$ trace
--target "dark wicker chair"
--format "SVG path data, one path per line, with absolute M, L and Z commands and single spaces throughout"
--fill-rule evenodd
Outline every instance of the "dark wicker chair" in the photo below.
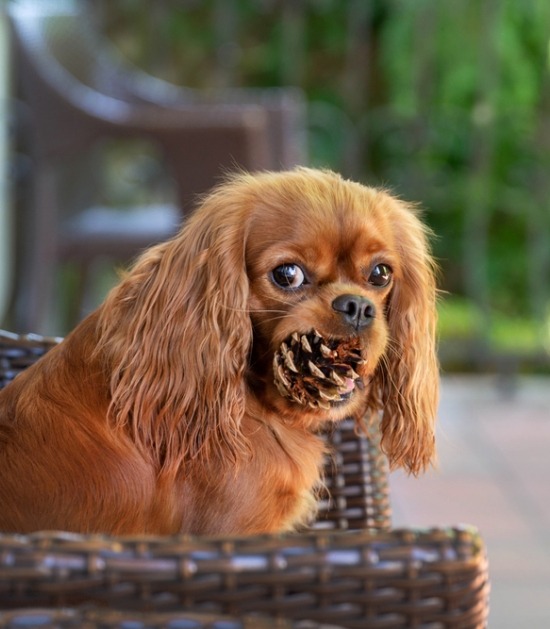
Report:
M 0 534 L 0 610 L 0 627 L 154 627 L 232 629 L 297 627 L 398 628 L 485 628 L 488 614 L 488 576 L 485 550 L 479 534 L 473 528 L 461 527 L 426 530 L 391 530 L 387 464 L 374 433 L 369 439 L 356 435 L 351 422 L 343 421 L 327 436 L 334 453 L 327 465 L 327 492 L 313 528 L 300 534 L 238 538 L 85 536 L 62 532 L 40 532 L 29 535 Z M 23 336 L 2 332 L 0 336 L 0 387 L 5 385 L 60 340 L 33 335 Z

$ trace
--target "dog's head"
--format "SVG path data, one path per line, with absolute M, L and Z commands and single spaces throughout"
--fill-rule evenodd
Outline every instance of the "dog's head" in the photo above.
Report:
M 133 329 L 154 330 L 154 374 L 166 374 L 172 384 L 159 408 L 186 416 L 185 440 L 192 439 L 191 453 L 215 439 L 238 450 L 240 421 L 252 398 L 265 416 L 312 428 L 330 420 L 382 412 L 382 443 L 392 463 L 416 472 L 427 465 L 433 456 L 433 430 L 437 404 L 438 374 L 435 352 L 435 287 L 433 265 L 426 242 L 426 232 L 413 209 L 385 192 L 345 180 L 333 173 L 302 168 L 290 172 L 236 175 L 206 198 L 177 238 L 145 253 L 112 301 L 133 305 L 126 317 Z M 115 388 L 114 407 L 121 405 L 120 391 L 126 371 L 122 366 Z M 142 398 L 154 395 L 152 384 Z M 134 379 L 148 380 L 143 372 Z

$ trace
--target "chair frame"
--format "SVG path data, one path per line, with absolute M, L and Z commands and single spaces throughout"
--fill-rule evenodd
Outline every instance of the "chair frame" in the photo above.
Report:
M 239 168 L 250 171 L 289 168 L 305 161 L 304 100 L 300 89 L 233 89 L 211 94 L 175 86 L 147 74 L 123 61 L 95 28 L 93 15 L 80 0 L 8 0 L 5 10 L 10 28 L 14 74 L 26 105 L 31 162 L 31 202 L 20 218 L 21 281 L 17 281 L 13 321 L 20 331 L 51 331 L 48 321 L 55 292 L 55 271 L 59 264 L 69 261 L 79 265 L 81 285 L 94 258 L 106 256 L 125 263 L 149 246 L 172 237 L 195 204 L 197 196 L 203 194 L 219 181 L 225 173 Z M 174 183 L 177 208 L 169 208 L 160 224 L 152 213 L 147 233 L 135 232 L 135 221 L 129 212 L 124 238 L 118 235 L 118 246 L 112 247 L 111 222 L 94 217 L 103 231 L 101 235 L 91 233 L 72 216 L 72 225 L 67 225 L 60 209 L 59 172 L 63 165 L 83 159 L 105 140 L 137 140 L 149 142 L 159 153 L 166 171 Z M 80 216 L 95 209 L 93 202 Z M 71 320 L 67 330 L 78 321 Z
M 333 453 L 326 465 L 327 492 L 321 501 L 318 519 L 310 529 L 295 534 L 214 538 L 183 536 L 151 536 L 123 537 L 73 534 L 66 532 L 38 532 L 27 535 L 0 534 L 0 611 L 0 628 L 30 626 L 34 618 L 53 627 L 105 627 L 140 626 L 236 628 L 300 627 L 393 628 L 482 628 L 487 624 L 489 582 L 486 552 L 480 534 L 472 527 L 392 530 L 388 483 L 388 466 L 375 431 L 367 436 L 356 433 L 352 421 L 344 420 L 326 436 Z M 62 339 L 32 335 L 22 336 L 0 331 L 0 388 L 8 383 Z

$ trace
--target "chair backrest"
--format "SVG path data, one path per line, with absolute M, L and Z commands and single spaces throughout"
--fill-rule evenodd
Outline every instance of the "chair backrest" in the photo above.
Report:
M 66 67 L 59 61 L 54 53 L 63 50 L 71 51 L 70 41 L 66 47 L 57 45 L 60 40 L 66 40 L 66 35 L 74 13 L 60 13 L 60 9 L 67 9 L 72 2 L 59 2 L 46 0 L 42 3 L 33 3 L 22 0 L 8 4 L 7 10 L 10 21 L 17 77 L 22 84 L 25 95 L 31 103 L 33 130 L 36 153 L 54 156 L 72 147 L 76 149 L 90 142 L 92 134 L 68 99 L 63 96 L 82 87 L 84 93 L 86 84 L 83 70 L 73 76 L 71 66 Z M 74 59 L 82 60 L 80 55 L 75 54 Z
M 205 116 L 212 107 L 223 107 L 213 112 L 215 120 L 227 116 L 228 120 L 238 111 L 249 109 L 252 114 L 261 110 L 268 118 L 271 162 L 264 166 L 271 168 L 287 168 L 305 161 L 305 141 L 304 132 L 305 104 L 301 91 L 295 88 L 253 89 L 234 89 L 208 94 L 192 89 L 175 86 L 143 72 L 117 55 L 112 44 L 95 28 L 94 17 L 78 0 L 13 0 L 7 5 L 20 75 L 26 91 L 40 107 L 35 107 L 36 131 L 42 141 L 41 150 L 54 153 L 58 143 L 64 150 L 69 139 L 74 146 L 79 140 L 88 141 L 90 121 L 83 121 L 80 115 L 76 121 L 73 108 L 97 110 L 103 109 L 116 118 L 125 116 L 139 105 L 183 113 L 201 107 Z M 59 129 L 58 122 L 62 122 L 63 134 L 47 134 L 48 128 Z
M 239 167 L 249 170 L 289 168 L 305 161 L 305 105 L 301 91 L 296 89 L 236 89 L 206 95 L 198 91 L 171 85 L 139 70 L 116 55 L 112 46 L 94 27 L 93 16 L 79 0 L 11 0 L 7 9 L 12 35 L 16 73 L 30 108 L 34 157 L 44 163 L 85 152 L 101 137 L 143 137 L 160 146 L 170 173 L 176 184 L 179 203 L 185 212 L 191 207 L 197 194 L 205 193 L 225 171 Z

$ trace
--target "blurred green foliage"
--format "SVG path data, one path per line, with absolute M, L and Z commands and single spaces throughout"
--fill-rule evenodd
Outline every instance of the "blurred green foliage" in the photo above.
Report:
M 442 266 L 443 288 L 458 297 L 442 315 L 442 334 L 460 339 L 464 331 L 501 346 L 519 345 L 524 349 L 540 349 L 547 338 L 550 297 L 550 252 L 549 169 L 550 165 L 549 72 L 550 4 L 547 0 L 351 0 L 119 0 L 98 0 L 104 26 L 125 55 L 152 73 L 182 85 L 204 89 L 295 84 L 304 88 L 309 100 L 310 161 L 373 184 L 386 185 L 405 198 L 419 201 L 435 234 L 434 251 Z

